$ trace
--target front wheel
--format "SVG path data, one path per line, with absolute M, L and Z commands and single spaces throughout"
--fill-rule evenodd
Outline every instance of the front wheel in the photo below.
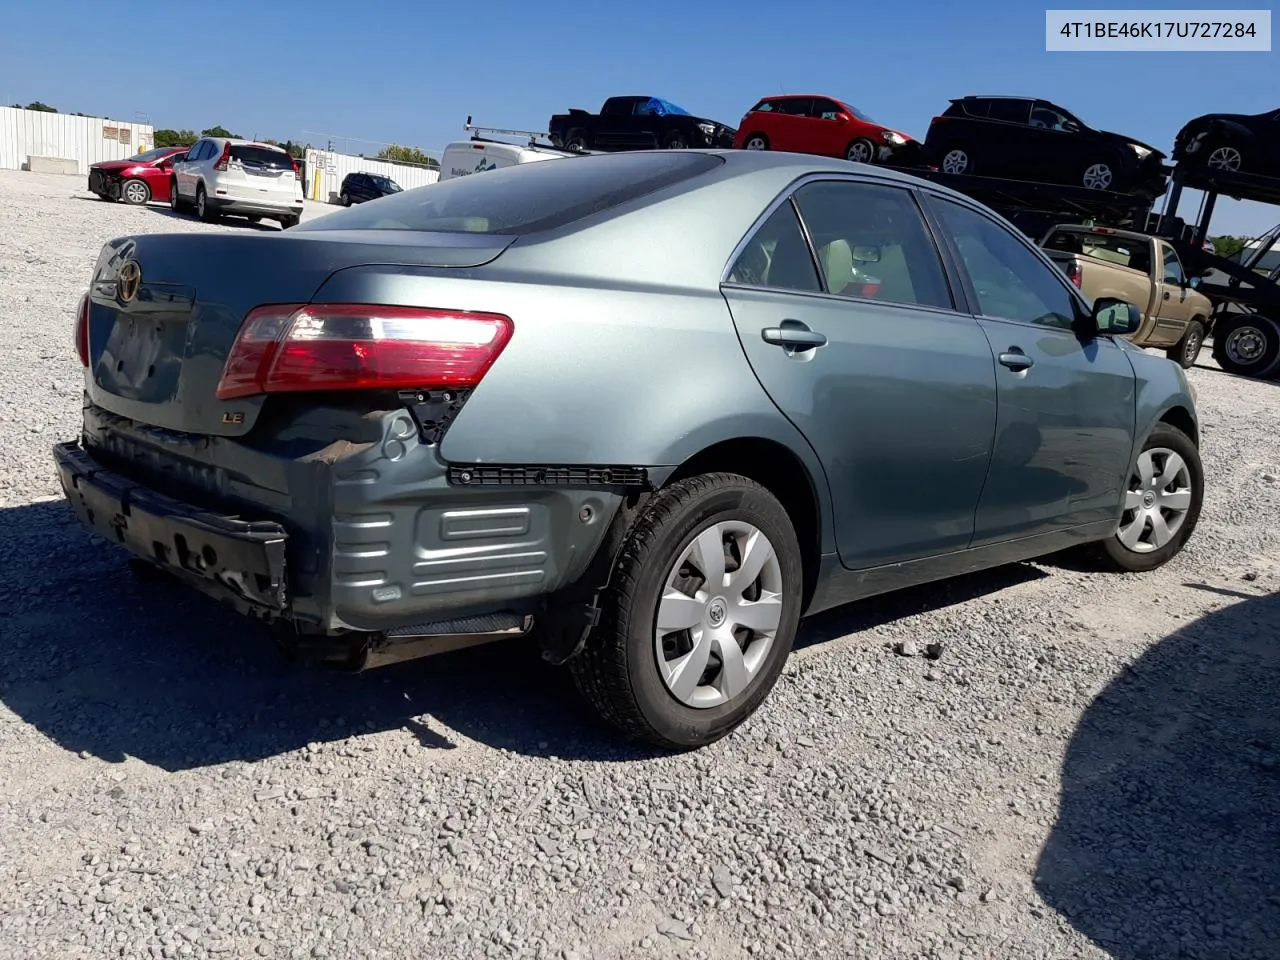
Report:
M 873 143 L 865 138 L 860 138 L 851 142 L 846 149 L 845 159 L 849 161 L 870 164 L 875 160 L 876 149 Z
M 1206 167 L 1211 170 L 1231 173 L 1240 171 L 1243 165 L 1243 158 L 1239 148 L 1226 143 L 1211 146 L 1206 153 L 1205 162 Z
M 743 476 L 716 472 L 679 481 L 655 494 L 633 527 L 619 554 L 598 624 L 580 655 L 569 662 L 578 689 L 602 717 L 631 737 L 668 749 L 687 749 L 720 740 L 754 712 L 773 687 L 792 646 L 799 621 L 803 578 L 800 548 L 787 511 L 769 491 Z
M 218 215 L 215 209 L 209 204 L 204 186 L 202 184 L 197 187 L 196 198 L 196 212 L 200 220 L 207 222 L 214 222 L 218 220 Z
M 769 141 L 767 136 L 762 133 L 753 133 L 746 138 L 744 142 L 744 149 L 749 150 L 769 150 Z
M 150 190 L 146 183 L 139 179 L 128 179 L 122 186 L 120 192 L 122 198 L 128 205 L 145 205 L 151 198 Z
M 348 194 L 344 192 L 340 197 L 340 203 L 345 207 L 350 207 L 352 202 Z
M 1270 376 L 1280 364 L 1280 327 L 1269 318 L 1253 314 L 1226 314 L 1214 323 L 1213 344 L 1213 358 L 1225 372 L 1239 376 L 1262 378 Z
M 1203 323 L 1198 320 L 1192 320 L 1178 343 L 1167 351 L 1168 358 L 1176 362 L 1186 370 L 1194 367 L 1204 343 L 1205 329 Z
M 664 149 L 688 149 L 688 140 L 684 134 L 678 131 L 673 131 L 665 137 L 662 145 Z
M 1112 189 L 1115 182 L 1115 175 L 1111 166 L 1104 162 L 1096 162 L 1088 166 L 1084 171 L 1081 180 L 1082 185 L 1088 189 L 1105 190 Z
M 1103 553 L 1113 567 L 1123 572 L 1146 572 L 1163 565 L 1179 553 L 1195 529 L 1201 511 L 1203 495 L 1203 471 L 1199 452 L 1187 434 L 1164 422 L 1157 424 L 1145 442 L 1133 468 L 1126 489 L 1122 516 L 1116 533 L 1102 543 Z

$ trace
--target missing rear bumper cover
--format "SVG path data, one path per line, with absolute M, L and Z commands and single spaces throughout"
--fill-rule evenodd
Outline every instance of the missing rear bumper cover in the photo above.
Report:
M 485 465 L 450 465 L 448 473 L 449 483 L 460 486 L 534 486 L 572 488 L 649 489 L 648 471 L 638 467 L 616 466 L 534 465 Z

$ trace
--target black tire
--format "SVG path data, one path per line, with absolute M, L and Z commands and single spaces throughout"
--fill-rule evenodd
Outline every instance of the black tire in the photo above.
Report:
M 581 694 L 605 720 L 634 739 L 676 751 L 704 745 L 724 737 L 755 711 L 774 685 L 793 644 L 800 616 L 803 573 L 799 543 L 785 509 L 769 491 L 745 477 L 717 472 L 681 480 L 655 494 L 635 522 L 622 547 L 601 607 L 601 618 L 581 653 L 570 662 L 571 673 Z M 782 606 L 774 640 L 750 685 L 742 693 L 721 705 L 701 708 L 684 705 L 667 689 L 658 666 L 655 627 L 658 605 L 670 570 L 698 534 L 717 522 L 745 521 L 765 535 L 773 546 L 781 577 Z
M 203 221 L 209 223 L 217 222 L 220 218 L 218 213 L 208 204 L 206 192 L 203 184 L 197 185 L 196 198 L 196 212 L 198 217 Z
M 756 131 L 750 134 L 743 140 L 744 149 L 766 150 L 770 150 L 770 142 L 768 137 L 764 133 Z M 761 145 L 757 147 L 751 147 L 750 144 L 758 141 Z
M 1210 141 L 1203 147 L 1202 164 L 1206 170 L 1229 172 L 1247 172 L 1244 151 L 1235 143 L 1225 140 Z
M 1243 377 L 1264 378 L 1271 376 L 1280 366 L 1280 326 L 1272 319 L 1256 314 L 1224 314 L 1215 321 L 1213 336 L 1213 358 L 1225 372 Z
M 1177 344 L 1167 350 L 1167 357 L 1176 362 L 1185 369 L 1193 368 L 1203 347 L 1205 336 L 1205 328 L 1203 322 L 1198 319 L 1193 319 Z
M 340 203 L 345 207 L 350 207 L 352 202 L 348 194 L 344 192 L 340 196 Z
M 679 130 L 669 132 L 662 142 L 663 149 L 688 149 L 688 139 L 686 135 Z
M 844 159 L 853 162 L 862 162 L 868 164 L 875 163 L 876 151 L 875 145 L 869 138 L 856 138 L 846 148 Z M 865 159 L 855 159 L 853 155 L 856 151 L 865 155 Z
M 945 145 L 938 153 L 938 168 L 945 173 L 954 173 L 954 175 L 966 175 L 970 176 L 975 174 L 975 165 L 970 148 L 964 143 L 953 142 Z M 946 169 L 947 159 L 954 154 L 960 154 L 964 160 L 964 168 L 952 171 Z
M 1156 448 L 1171 450 L 1181 457 L 1187 468 L 1191 500 L 1181 525 L 1170 541 L 1161 547 L 1143 552 L 1130 549 L 1119 538 L 1132 514 L 1128 511 L 1122 513 L 1120 530 L 1101 543 L 1101 556 L 1109 567 L 1122 572 L 1146 572 L 1160 567 L 1179 553 L 1194 531 L 1199 519 L 1203 501 L 1203 468 L 1198 450 L 1187 435 L 1172 425 L 1162 422 L 1157 424 L 1142 446 L 1139 455 Z M 1129 489 L 1139 480 L 1136 463 L 1125 488 Z
M 142 179 L 132 178 L 123 182 L 120 187 L 119 196 L 127 205 L 144 205 L 152 199 L 149 186 Z
M 286 230 L 300 223 L 300 216 L 289 216 L 280 218 L 279 222 L 282 230 Z
M 182 212 L 186 209 L 186 204 L 179 196 L 176 181 L 171 181 L 169 202 L 171 210 L 175 212 Z
M 1097 159 L 1085 166 L 1081 172 L 1080 185 L 1088 189 L 1115 191 L 1120 189 L 1120 176 L 1118 168 L 1114 160 Z M 1105 184 L 1099 185 L 1090 182 L 1092 173 L 1096 177 L 1097 168 L 1105 168 L 1110 175 Z
M 574 128 L 568 131 L 564 139 L 563 148 L 568 151 L 585 151 L 589 149 L 585 135 L 582 130 Z

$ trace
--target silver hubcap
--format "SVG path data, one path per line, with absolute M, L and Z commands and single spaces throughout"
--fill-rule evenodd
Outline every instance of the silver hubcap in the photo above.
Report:
M 1242 366 L 1246 366 L 1256 363 L 1264 352 L 1266 345 L 1266 338 L 1260 329 L 1252 326 L 1239 327 L 1230 333 L 1224 345 L 1224 353 L 1235 363 Z
M 763 532 L 743 521 L 722 521 L 700 532 L 684 550 L 666 579 L 655 620 L 655 654 L 664 685 L 677 700 L 689 707 L 708 708 L 721 705 L 745 693 L 766 662 L 780 624 L 783 600 L 781 568 L 773 546 Z
M 1084 186 L 1091 189 L 1105 189 L 1111 184 L 1113 177 L 1110 167 L 1105 164 L 1093 164 L 1085 172 L 1083 178 Z
M 854 162 L 869 162 L 871 151 L 866 143 L 859 141 L 852 144 L 848 150 L 847 159 Z
M 144 201 L 146 197 L 146 189 L 144 185 L 138 182 L 134 181 L 126 185 L 126 195 L 129 200 L 134 203 L 140 203 Z
M 1236 148 L 1228 146 L 1223 146 L 1215 149 L 1209 156 L 1207 164 L 1210 168 L 1231 171 L 1239 170 L 1241 163 L 1241 155 Z
M 1130 550 L 1139 553 L 1151 552 L 1165 546 L 1175 537 L 1185 521 L 1192 499 L 1189 469 L 1179 454 L 1169 448 L 1151 448 L 1140 455 L 1125 497 L 1124 511 L 1117 535 L 1121 543 Z
M 944 172 L 951 174 L 961 174 L 967 169 L 968 163 L 967 154 L 961 150 L 952 150 L 945 155 L 942 162 L 942 168 Z
M 1197 356 L 1200 346 L 1200 338 L 1193 334 L 1187 341 L 1184 352 L 1184 357 L 1189 361 L 1194 360 Z
M 747 141 L 746 149 L 751 150 L 765 150 L 765 143 L 762 137 L 753 137 Z

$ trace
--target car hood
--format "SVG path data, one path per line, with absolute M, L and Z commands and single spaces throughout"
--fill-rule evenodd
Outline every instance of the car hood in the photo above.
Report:
M 96 169 L 106 171 L 119 171 L 138 166 L 143 166 L 146 164 L 124 160 L 116 161 L 103 161 L 92 164 L 90 169 Z
M 1225 121 L 1240 124 L 1247 124 L 1257 121 L 1261 115 L 1251 115 L 1232 113 L 1210 113 L 1193 118 L 1184 125 L 1183 130 L 1216 121 Z
M 1143 148 L 1149 151 L 1155 156 L 1159 158 L 1163 158 L 1167 155 L 1162 151 L 1148 144 L 1126 135 L 1110 131 L 1098 131 L 1098 135 L 1115 142 L 1126 144 L 1132 144 Z

